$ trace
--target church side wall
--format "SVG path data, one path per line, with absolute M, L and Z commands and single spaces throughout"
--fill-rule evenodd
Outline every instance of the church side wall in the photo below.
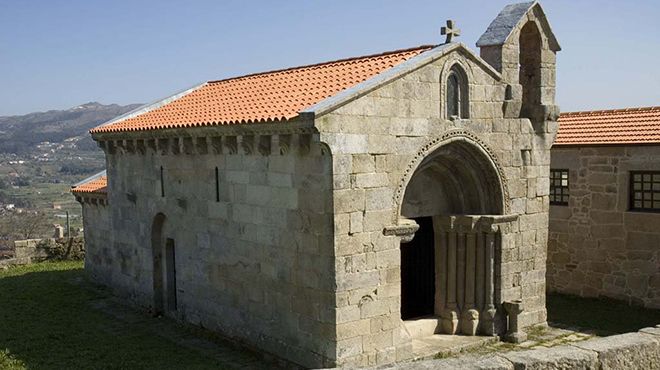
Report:
M 249 153 L 239 146 L 235 155 L 226 146 L 221 154 L 163 154 L 148 148 L 145 154 L 127 153 L 107 154 L 112 243 L 104 239 L 93 240 L 92 250 L 103 250 L 112 262 L 102 265 L 105 280 L 139 304 L 148 307 L 153 305 L 153 267 L 151 237 L 152 222 L 159 212 L 165 216 L 163 238 L 173 238 L 175 243 L 177 309 L 174 315 L 178 318 L 225 334 L 247 344 L 309 367 L 327 366 L 334 355 L 333 328 L 334 314 L 333 274 L 331 176 L 330 152 L 313 143 L 306 154 L 293 149 L 282 155 L 275 148 L 268 156 L 256 151 Z M 161 196 L 160 167 L 163 171 L 163 189 L 165 196 Z M 91 257 L 90 270 L 101 269 Z M 218 196 L 216 200 L 216 167 L 219 179 Z
M 568 206 L 554 205 L 550 206 L 550 236 L 548 248 L 548 291 L 591 297 L 608 297 L 651 308 L 660 308 L 660 213 L 630 212 L 629 191 L 630 171 L 660 171 L 660 146 L 608 146 L 575 148 L 557 147 L 552 149 L 552 168 L 569 170 L 569 202 Z
M 399 237 L 384 235 L 383 229 L 395 224 L 398 212 L 395 195 L 411 164 L 426 153 L 424 148 L 433 141 L 438 142 L 451 129 L 460 130 L 492 150 L 492 156 L 500 165 L 508 195 L 508 213 L 520 216 L 502 242 L 501 268 L 498 273 L 501 284 L 497 293 L 501 302 L 523 298 L 525 310 L 521 318 L 521 326 L 545 323 L 545 275 L 548 211 L 549 143 L 553 135 L 537 136 L 528 119 L 504 119 L 502 105 L 505 94 L 505 85 L 498 82 L 468 57 L 458 53 L 452 53 L 345 105 L 335 111 L 317 119 L 322 141 L 328 144 L 333 152 L 336 274 L 337 328 L 336 327 L 338 365 L 357 366 L 387 363 L 407 359 L 412 355 L 412 343 L 401 319 L 401 279 Z M 451 121 L 443 118 L 441 76 L 456 61 L 466 69 L 469 81 L 470 119 Z
M 110 210 L 108 205 L 94 204 L 87 202 L 82 202 L 83 225 L 85 244 L 85 270 L 92 279 L 98 283 L 106 285 L 112 285 L 111 277 L 114 260 L 111 250 L 112 243 L 111 236 Z

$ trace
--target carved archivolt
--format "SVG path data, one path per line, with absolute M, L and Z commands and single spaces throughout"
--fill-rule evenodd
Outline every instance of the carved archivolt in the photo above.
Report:
M 397 207 L 393 216 L 393 220 L 396 224 L 399 218 L 404 194 L 407 186 L 415 171 L 426 157 L 442 146 L 454 141 L 461 140 L 471 143 L 486 156 L 497 174 L 497 178 L 487 180 L 489 181 L 496 181 L 500 188 L 503 200 L 502 209 L 505 215 L 509 213 L 510 205 L 510 201 L 507 180 L 503 170 L 494 152 L 488 146 L 488 145 L 475 134 L 469 131 L 461 129 L 453 129 L 446 132 L 442 135 L 432 140 L 425 145 L 416 153 L 411 161 L 407 166 L 394 194 L 394 200 Z

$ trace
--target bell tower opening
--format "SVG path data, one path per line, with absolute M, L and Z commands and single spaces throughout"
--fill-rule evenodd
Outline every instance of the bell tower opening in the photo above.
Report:
M 522 87 L 522 99 L 521 116 L 529 119 L 533 121 L 538 117 L 537 111 L 541 106 L 541 87 L 542 83 L 541 78 L 541 56 L 542 50 L 541 39 L 541 35 L 535 22 L 530 21 L 525 24 L 521 30 L 519 42 L 520 47 L 519 58 L 519 82 Z

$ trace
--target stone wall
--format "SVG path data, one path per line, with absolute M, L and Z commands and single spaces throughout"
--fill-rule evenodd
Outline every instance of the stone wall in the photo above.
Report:
M 108 176 L 108 213 L 100 206 L 85 206 L 85 230 L 89 233 L 91 246 L 86 266 L 100 281 L 113 287 L 122 295 L 145 307 L 154 308 L 154 249 L 162 246 L 152 246 L 152 232 L 157 218 L 163 220 L 161 239 L 170 238 L 175 242 L 176 309 L 165 314 L 220 332 L 237 340 L 306 366 L 327 366 L 334 357 L 334 345 L 331 341 L 334 318 L 332 225 L 331 164 L 329 153 L 318 144 L 311 143 L 311 134 L 292 134 L 293 123 L 279 127 L 257 124 L 265 133 L 248 134 L 244 125 L 237 136 L 233 128 L 222 127 L 205 130 L 185 131 L 179 136 L 144 140 L 149 143 L 147 150 L 136 150 L 120 141 L 105 145 Z M 289 130 L 281 135 L 271 134 L 279 129 Z
M 660 213 L 629 212 L 629 171 L 642 170 L 660 170 L 660 146 L 603 146 L 578 148 L 558 147 L 552 149 L 551 168 L 569 169 L 569 206 L 550 206 L 550 234 L 548 246 L 548 261 L 547 282 L 549 291 L 592 297 L 604 296 L 651 308 L 660 308 Z
M 14 241 L 14 246 L 11 258 L 4 259 L 0 259 L 0 267 L 4 267 L 28 264 L 53 259 L 61 259 L 68 258 L 77 259 L 85 253 L 84 248 L 84 241 L 82 237 L 76 237 L 74 238 L 63 238 L 57 239 L 53 238 L 20 240 Z M 65 255 L 68 249 L 70 251 L 70 255 Z
M 432 369 L 480 369 L 503 370 L 526 369 L 548 370 L 561 369 L 588 369 L 619 370 L 660 369 L 660 325 L 654 327 L 642 329 L 638 332 L 593 339 L 568 345 L 538 349 L 491 354 L 487 356 L 466 356 L 448 359 L 421 361 L 408 364 L 402 364 L 390 368 L 415 370 Z
M 549 149 L 555 133 L 537 134 L 529 119 L 505 118 L 502 108 L 505 86 L 468 54 L 457 52 L 414 71 L 353 101 L 317 120 L 322 141 L 328 144 L 333 154 L 335 231 L 336 319 L 337 356 L 339 365 L 358 366 L 404 360 L 412 355 L 412 342 L 400 315 L 401 298 L 400 237 L 383 231 L 397 224 L 407 184 L 421 160 L 445 145 L 461 143 L 486 167 L 490 166 L 502 184 L 502 213 L 518 216 L 502 233 L 502 246 L 497 257 L 497 298 L 498 315 L 502 315 L 501 302 L 522 298 L 526 308 L 521 318 L 521 327 L 545 322 L 545 276 L 548 214 L 548 193 Z M 459 63 L 469 76 L 470 119 L 452 121 L 445 118 L 441 107 L 444 76 L 454 63 Z M 463 166 L 473 165 L 466 157 L 452 159 Z M 436 183 L 423 187 L 428 191 L 438 191 L 443 184 Z

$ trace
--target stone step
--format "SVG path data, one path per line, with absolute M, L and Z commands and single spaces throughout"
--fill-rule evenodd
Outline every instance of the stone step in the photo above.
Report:
M 428 337 L 435 334 L 440 332 L 440 317 L 432 316 L 409 320 L 403 321 L 408 332 L 413 339 Z

